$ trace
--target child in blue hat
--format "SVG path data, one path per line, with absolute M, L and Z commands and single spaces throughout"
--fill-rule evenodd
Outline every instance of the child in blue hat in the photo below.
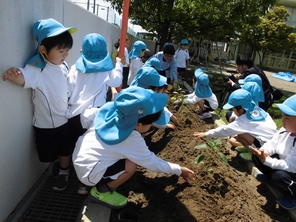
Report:
M 288 209 L 292 209 L 296 208 L 296 94 L 287 99 L 281 104 L 276 104 L 282 113 L 282 117 L 283 127 L 276 132 L 271 139 L 264 144 L 259 150 L 251 146 L 248 147 L 253 153 L 253 159 L 258 169 L 264 174 L 257 174 L 256 178 L 262 182 L 266 182 L 280 192 L 282 195 L 278 200 L 279 204 L 284 208 Z
M 159 73 L 164 76 L 167 77 L 168 81 L 168 84 L 173 83 L 171 84 L 176 84 L 176 82 L 178 79 L 176 62 L 174 58 L 175 53 L 175 49 L 172 43 L 165 43 L 163 47 L 163 51 L 158 52 L 157 54 L 153 55 L 153 58 L 155 58 L 159 59 L 160 63 L 160 70 L 158 70 Z
M 218 102 L 216 96 L 212 91 L 211 87 L 209 85 L 209 79 L 207 74 L 201 69 L 197 69 L 196 71 L 195 69 L 195 79 L 196 77 L 195 86 L 195 90 L 192 94 L 186 95 L 185 103 L 192 104 L 197 104 L 199 107 L 199 111 L 197 112 L 200 119 L 204 119 L 211 118 L 212 116 L 210 112 L 218 108 Z
M 145 52 L 146 49 L 147 51 L 147 47 L 146 44 L 142 41 L 136 41 L 135 43 L 134 41 L 133 47 L 129 54 L 130 64 L 130 66 L 128 80 L 127 84 L 130 85 L 130 84 L 133 80 L 139 70 L 143 65 L 142 58 Z
M 260 107 L 260 104 L 265 101 L 263 88 L 262 87 L 262 80 L 260 76 L 256 74 L 250 74 L 244 79 L 239 80 L 240 85 L 241 83 L 241 88 L 246 90 L 250 92 L 252 96 L 253 101 Z M 236 116 L 232 111 L 228 111 L 226 114 L 226 120 L 229 122 L 233 121 L 236 117 Z
M 185 70 L 189 65 L 189 60 L 190 58 L 188 49 L 189 41 L 186 39 L 182 39 L 180 42 L 180 48 L 176 50 L 175 57 L 177 68 L 177 70 L 179 74 L 185 71 Z
M 154 91 L 158 93 L 165 93 L 167 85 L 167 78 L 163 76 L 159 75 L 155 68 L 143 66 L 138 72 L 137 75 L 131 84 L 131 86 L 136 86 L 148 89 L 152 89 Z M 165 106 L 164 111 L 158 121 L 156 121 L 153 125 L 158 128 L 169 128 L 174 129 L 175 125 L 169 123 L 170 119 L 171 120 L 177 125 L 179 125 L 176 117 L 166 108 Z
M 147 60 L 143 66 L 146 67 L 151 67 L 157 70 L 157 71 L 161 70 L 160 61 L 160 60 L 154 57 L 150 58 L 149 60 Z
M 68 88 L 67 81 L 68 67 L 65 60 L 73 44 L 73 40 L 71 34 L 77 30 L 71 27 L 67 28 L 55 20 L 50 18 L 35 22 L 33 26 L 33 35 L 38 44 L 34 54 L 26 63 L 25 68 L 11 68 L 6 71 L 3 76 L 3 80 L 8 80 L 17 85 L 27 88 L 33 89 L 33 104 L 34 108 L 33 119 L 33 123 L 36 139 L 36 145 L 39 158 L 41 162 L 52 162 L 59 159 L 59 171 L 57 179 L 53 189 L 60 191 L 66 189 L 68 182 L 69 168 L 73 147 L 68 146 L 67 118 L 66 115 L 68 104 Z
M 91 108 L 97 108 L 103 106 L 106 102 L 106 96 L 108 87 L 119 87 L 122 82 L 122 74 L 124 59 L 122 63 L 120 58 L 116 57 L 116 64 L 114 69 L 112 59 L 107 50 L 107 46 L 105 38 L 101 35 L 96 33 L 89 33 L 83 39 L 81 56 L 77 59 L 76 63 L 72 66 L 68 75 L 69 91 L 69 98 L 67 114 L 67 118 L 69 118 L 68 124 L 70 133 L 69 145 L 74 148 L 77 140 L 86 130 L 87 126 L 84 126 L 84 121 L 80 120 L 85 116 L 85 112 L 89 113 Z M 81 194 L 86 193 L 86 188 L 83 186 L 77 191 Z M 97 109 L 92 109 L 94 113 Z
M 81 182 L 89 186 L 93 186 L 90 193 L 90 199 L 96 202 L 115 208 L 119 208 L 127 205 L 127 198 L 116 192 L 115 189 L 130 179 L 136 170 L 137 165 L 147 168 L 153 171 L 165 173 L 181 175 L 187 181 L 193 178 L 194 172 L 187 168 L 162 160 L 149 150 L 141 134 L 149 130 L 153 122 L 157 121 L 168 101 L 168 96 L 165 94 L 161 94 L 139 87 L 132 86 L 121 91 L 115 101 L 106 103 L 96 114 L 94 122 L 94 127 L 90 128 L 84 135 L 80 137 L 76 145 L 73 155 L 73 162 L 77 175 Z
M 232 109 L 237 117 L 234 121 L 226 125 L 223 125 L 205 132 L 198 132 L 194 133 L 194 136 L 198 136 L 199 138 L 208 137 L 226 137 L 236 135 L 238 135 L 238 140 L 245 146 L 253 144 L 257 147 L 261 147 L 264 143 L 270 140 L 276 131 L 276 125 L 268 113 L 256 105 L 252 98 L 251 94 L 247 91 L 243 89 L 239 89 L 232 92 L 228 100 L 228 103 L 223 106 L 223 109 Z

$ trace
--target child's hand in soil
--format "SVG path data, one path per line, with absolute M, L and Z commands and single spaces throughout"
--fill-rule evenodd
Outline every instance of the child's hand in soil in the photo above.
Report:
M 188 182 L 191 180 L 194 180 L 194 172 L 191 170 L 185 167 L 181 167 L 181 171 L 182 171 L 181 175 L 187 183 Z
M 262 163 L 264 163 L 266 158 L 271 156 L 267 153 L 267 152 L 263 150 L 259 150 L 251 146 L 248 146 L 248 147 L 254 154 L 255 155 L 257 156 Z
M 193 136 L 199 137 L 200 138 L 204 138 L 205 137 L 205 133 L 201 132 L 194 132 Z
M 169 123 L 165 126 L 170 129 L 175 129 L 177 127 L 173 124 Z

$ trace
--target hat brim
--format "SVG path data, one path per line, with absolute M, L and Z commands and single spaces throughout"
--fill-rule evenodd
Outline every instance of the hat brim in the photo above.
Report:
M 244 79 L 239 79 L 238 82 L 241 86 L 242 85 L 244 84 Z
M 161 114 L 159 119 L 156 121 L 155 122 L 156 124 L 161 125 L 165 125 L 169 123 L 170 121 L 170 116 L 163 110 Z
M 228 110 L 233 108 L 234 106 L 228 103 L 227 103 L 223 106 L 223 110 L 224 109 Z
M 51 33 L 48 37 L 53 37 L 61 34 L 67 31 L 71 34 L 76 32 L 77 30 L 78 29 L 71 27 L 67 27 L 69 28 L 62 28 L 58 30 L 55 32 Z
M 167 86 L 168 85 L 167 82 L 167 78 L 161 75 L 159 75 L 160 77 L 158 83 L 157 82 L 158 86 L 157 87 Z
M 284 104 L 275 104 L 281 111 L 282 112 L 285 114 L 292 116 L 296 116 L 296 112 L 288 106 Z
M 82 54 L 78 59 L 75 64 L 77 70 L 83 73 L 92 73 L 109 71 L 113 69 L 114 68 L 111 57 L 108 52 L 106 56 L 106 57 L 101 60 L 97 59 L 98 60 L 89 60 Z

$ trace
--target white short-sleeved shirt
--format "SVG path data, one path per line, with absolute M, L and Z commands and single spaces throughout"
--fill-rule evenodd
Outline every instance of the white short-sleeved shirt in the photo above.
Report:
M 138 58 L 134 58 L 130 60 L 130 66 L 128 80 L 128 84 L 129 86 L 135 77 L 140 68 L 143 66 L 143 62 L 142 62 L 141 58 L 137 57 Z
M 186 68 L 187 66 L 186 62 L 189 58 L 190 60 L 188 49 L 178 49 L 175 54 L 175 58 L 177 67 L 180 68 Z
M 187 95 L 186 96 L 185 101 L 183 101 L 187 104 L 195 104 L 200 101 L 203 100 L 207 100 L 209 102 L 210 106 L 210 108 L 215 109 L 219 108 L 218 107 L 218 101 L 216 96 L 213 92 L 212 95 L 210 97 L 204 98 L 200 98 L 195 95 L 195 92 L 192 93 Z
M 136 164 L 153 171 L 158 172 L 181 175 L 181 169 L 179 165 L 174 163 L 171 163 L 161 159 L 148 149 L 143 138 L 140 133 L 134 130 L 129 137 L 122 142 L 114 145 L 108 145 L 101 141 L 96 135 L 95 128 L 92 127 L 82 136 L 78 140 L 72 157 L 74 166 L 78 177 L 81 182 L 89 186 L 93 186 L 99 182 L 103 176 L 107 168 L 121 159 L 128 159 Z
M 235 135 L 244 133 L 248 133 L 259 141 L 261 145 L 266 142 L 272 139 L 273 136 L 276 132 L 276 125 L 275 123 L 268 113 L 265 119 L 261 121 L 254 121 L 250 120 L 247 118 L 246 114 L 239 116 L 232 122 L 226 125 L 223 125 L 218 127 L 214 129 L 212 129 L 206 132 L 205 135 L 209 137 L 223 137 Z
M 106 97 L 107 91 L 109 86 L 113 87 L 117 87 L 121 85 L 122 81 L 122 64 L 117 62 L 115 68 L 111 71 L 102 72 L 94 73 L 82 73 L 77 70 L 75 65 L 72 66 L 70 71 L 68 75 L 68 81 L 70 93 L 69 105 L 67 113 L 67 117 L 70 118 L 80 114 L 86 109 L 96 107 L 100 107 L 106 103 Z
M 25 83 L 24 88 L 30 88 L 33 90 L 32 95 L 33 104 L 34 108 L 33 119 L 33 126 L 40 128 L 56 128 L 66 123 L 67 121 L 66 115 L 68 104 L 68 94 L 69 94 L 67 82 L 67 77 L 68 69 L 65 64 L 57 65 L 47 62 L 47 63 L 43 70 L 40 69 L 31 65 L 26 65 L 25 67 L 20 69 L 24 77 Z

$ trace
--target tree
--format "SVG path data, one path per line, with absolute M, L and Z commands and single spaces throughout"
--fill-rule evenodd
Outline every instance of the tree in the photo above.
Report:
M 276 0 L 132 0 L 130 8 L 130 18 L 134 24 L 140 25 L 148 31 L 156 34 L 160 41 L 161 45 L 166 41 L 171 41 L 173 39 L 179 40 L 185 37 L 196 38 L 197 36 L 201 36 L 205 39 L 216 41 L 224 41 L 234 37 L 239 33 L 244 24 L 253 24 L 257 21 L 259 16 L 263 15 L 269 7 L 275 4 Z M 106 0 L 120 13 L 122 5 L 122 0 Z
M 162 46 L 164 42 L 171 40 L 172 34 L 172 25 L 178 21 L 177 16 L 181 13 L 177 13 L 175 7 L 175 0 L 132 0 L 130 7 L 130 14 L 129 16 L 133 23 L 141 26 L 148 31 L 153 33 L 157 36 Z M 122 0 L 106 0 L 111 3 L 114 8 L 120 13 L 122 9 Z
M 253 25 L 245 26 L 243 31 L 241 37 L 242 42 L 248 43 L 252 46 L 254 51 L 259 55 L 260 60 L 260 64 L 262 64 L 263 59 L 267 52 L 279 52 L 285 50 L 292 50 L 296 48 L 296 34 L 292 32 L 294 28 L 285 24 L 289 16 L 289 13 L 285 7 L 275 7 L 263 16 L 259 17 L 258 22 Z

